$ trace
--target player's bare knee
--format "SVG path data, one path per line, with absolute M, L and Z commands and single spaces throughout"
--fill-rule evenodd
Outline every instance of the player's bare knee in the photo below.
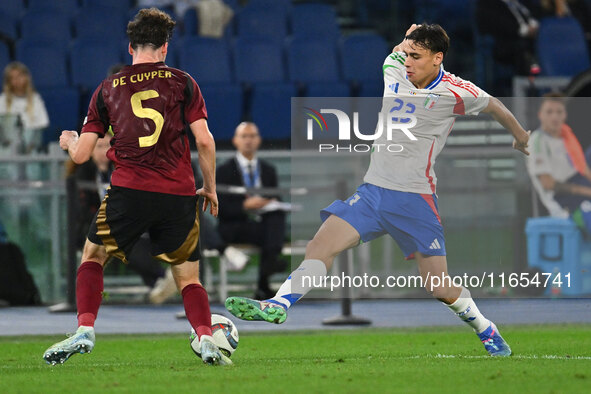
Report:
M 171 266 L 171 270 L 178 290 L 182 292 L 185 287 L 191 284 L 201 285 L 199 274 L 198 261 L 196 262 L 187 262 L 180 264 Z
M 329 242 L 324 242 L 316 237 L 309 241 L 306 247 L 306 259 L 317 259 L 326 262 L 333 259 L 338 252 L 333 252 Z
M 98 263 L 103 266 L 106 264 L 108 256 L 105 247 L 102 245 L 95 244 L 86 239 L 82 254 L 82 263 L 88 261 L 93 261 Z

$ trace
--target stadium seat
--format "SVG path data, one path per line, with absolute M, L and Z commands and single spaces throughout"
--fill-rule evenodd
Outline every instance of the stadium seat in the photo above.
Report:
M 67 51 L 59 41 L 49 41 L 49 42 L 21 39 L 16 43 L 16 59 L 26 65 L 31 72 L 34 84 L 38 88 L 49 88 L 61 86 L 69 86 L 67 67 L 66 61 L 67 57 Z
M 165 63 L 170 67 L 178 68 L 178 44 L 179 38 L 177 38 L 173 36 L 171 40 L 169 41 L 168 50 L 166 58 Z
M 235 12 L 239 11 L 241 7 L 240 4 L 240 0 L 223 0 L 223 2 L 233 9 L 234 13 Z M 282 0 L 285 1 L 290 1 L 288 0 Z
M 293 35 L 301 37 L 326 38 L 336 39 L 339 34 L 339 29 L 335 10 L 333 6 L 326 4 L 302 4 L 294 6 L 292 13 L 292 17 L 291 22 Z
M 303 83 L 316 82 L 338 82 L 340 79 L 335 43 L 331 40 L 321 40 L 313 38 L 294 38 L 288 45 L 288 60 L 289 78 L 291 81 Z
M 16 21 L 19 20 L 22 15 L 25 11 L 25 7 L 24 0 L 4 0 L 0 2 L 0 12 L 8 16 Z
M 309 84 L 306 90 L 306 96 L 311 97 L 350 97 L 350 89 L 348 84 L 343 82 L 334 82 L 332 83 L 315 83 Z
M 77 12 L 79 5 L 78 0 L 61 0 L 57 1 L 39 0 L 28 0 L 28 11 L 37 11 L 49 9 L 61 11 L 60 12 L 70 18 Z
M 573 76 L 589 68 L 590 64 L 589 54 L 586 43 L 583 30 L 577 21 L 573 17 L 557 18 L 545 18 L 541 20 L 537 41 L 537 52 L 540 63 L 542 74 L 548 76 Z
M 9 16 L 1 12 L 0 13 L 0 37 L 1 41 L 10 41 L 14 42 L 18 37 L 17 25 L 16 20 Z
M 183 49 L 179 54 L 179 67 L 189 73 L 199 84 L 228 83 L 232 82 L 232 75 L 230 61 L 229 50 L 227 44 L 224 40 L 193 37 L 184 37 L 179 43 Z
M 382 97 L 384 92 L 384 85 L 382 81 L 367 81 L 361 83 L 358 92 L 358 96 L 363 97 Z
M 4 68 L 11 60 L 8 46 L 4 42 L 0 41 L 0 70 L 3 70 Z
M 242 119 L 243 113 L 243 96 L 241 87 L 236 84 L 215 84 L 213 85 L 200 85 L 201 90 L 205 101 L 208 114 L 208 124 L 210 129 L 216 140 L 225 140 L 229 141 L 233 136 L 236 127 Z
M 285 70 L 282 47 L 283 46 L 269 40 L 238 38 L 235 42 L 233 56 L 235 70 L 236 80 L 243 83 L 276 82 L 281 82 L 285 80 Z
M 50 121 L 50 125 L 44 135 L 44 145 L 52 141 L 57 141 L 61 130 L 76 130 L 81 120 L 79 115 L 80 111 L 80 99 L 77 89 L 68 87 L 57 87 L 48 89 L 39 89 L 39 92 L 43 99 L 47 110 Z
M 355 34 L 344 38 L 341 43 L 341 47 L 340 56 L 344 79 L 351 82 L 374 81 L 382 81 L 383 77 L 382 66 L 385 58 L 391 51 L 385 39 L 377 34 Z
M 236 15 L 237 23 L 237 36 L 244 38 L 263 38 L 269 40 L 273 40 L 279 43 L 283 43 L 287 34 L 287 18 L 285 12 L 281 8 L 275 7 L 270 7 L 254 6 L 250 5 L 245 7 Z
M 123 14 L 127 14 L 129 11 L 132 5 L 132 1 L 128 0 L 82 0 L 82 7 L 97 7 L 95 6 L 103 7 L 110 7 L 116 9 Z
M 79 39 L 73 40 L 70 49 L 70 60 L 72 79 L 72 84 L 86 91 L 94 91 L 100 83 L 107 75 L 109 68 L 113 65 L 121 62 L 119 44 L 116 42 L 105 40 Z
M 65 43 L 69 42 L 71 38 L 70 21 L 68 17 L 60 11 L 56 9 L 41 9 L 27 12 L 23 17 L 21 21 L 21 38 L 29 40 L 44 40 Z
M 290 122 L 291 116 L 291 98 L 297 96 L 295 84 L 289 83 L 279 83 L 277 84 L 259 84 L 254 87 L 251 102 L 252 103 L 251 112 L 252 121 L 258 125 L 260 133 L 263 139 L 270 140 L 286 140 L 291 138 L 291 126 Z
M 108 40 L 121 38 L 125 36 L 126 28 L 126 22 L 124 14 L 120 12 L 115 8 L 95 6 L 86 6 L 79 9 L 75 16 L 74 23 L 77 38 L 99 38 L 103 40 Z

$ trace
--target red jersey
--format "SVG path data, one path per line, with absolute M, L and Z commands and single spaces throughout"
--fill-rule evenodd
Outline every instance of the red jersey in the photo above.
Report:
M 91 132 L 104 136 L 111 125 L 114 135 L 107 156 L 116 164 L 111 180 L 112 185 L 146 191 L 180 195 L 194 195 L 196 191 L 190 156 L 190 150 L 187 134 L 190 124 L 207 116 L 204 100 L 197 84 L 192 77 L 183 71 L 168 67 L 162 62 L 156 63 L 144 63 L 127 66 L 120 72 L 105 79 L 95 91 L 90 102 L 87 117 L 82 128 L 82 133 Z

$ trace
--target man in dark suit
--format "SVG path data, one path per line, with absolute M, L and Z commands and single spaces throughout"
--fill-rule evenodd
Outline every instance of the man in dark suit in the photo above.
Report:
M 276 272 L 282 272 L 287 267 L 287 263 L 279 259 L 285 235 L 285 212 L 276 210 L 260 214 L 259 211 L 278 197 L 266 197 L 250 194 L 245 195 L 224 193 L 219 190 L 219 199 L 220 209 L 218 217 L 220 234 L 227 243 L 248 243 L 258 245 L 261 249 L 261 256 L 257 289 L 255 299 L 267 299 L 275 294 L 269 287 L 269 276 Z M 243 122 L 237 127 L 232 141 L 238 152 L 235 157 L 218 166 L 216 176 L 218 185 L 245 186 L 249 188 L 273 188 L 278 186 L 278 179 L 276 171 L 273 165 L 256 157 L 256 153 L 261 143 L 261 139 L 256 124 L 249 122 Z
M 535 16 L 539 14 L 539 7 L 536 2 L 524 0 L 479 0 L 476 5 L 475 15 L 479 32 L 483 35 L 491 35 L 494 39 L 493 56 L 497 62 L 511 66 L 516 74 L 523 75 L 536 74 L 540 72 L 536 56 L 535 41 L 538 33 L 539 23 Z

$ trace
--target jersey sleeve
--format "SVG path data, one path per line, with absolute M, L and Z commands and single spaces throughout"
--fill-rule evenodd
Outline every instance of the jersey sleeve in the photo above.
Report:
M 207 119 L 207 112 L 204 99 L 202 95 L 201 91 L 195 80 L 189 75 L 186 75 L 188 76 L 187 84 L 185 90 L 185 95 L 187 102 L 185 109 L 185 118 L 189 125 L 190 124 L 200 119 Z
M 108 130 L 110 124 L 107 111 L 102 94 L 102 82 L 93 94 L 89 106 L 86 118 L 84 120 L 81 133 L 86 133 L 90 132 L 98 134 L 102 138 Z
M 387 56 L 383 64 L 384 86 L 384 97 L 394 96 L 398 95 L 398 87 L 404 79 L 405 68 L 404 64 L 405 60 L 405 54 L 402 52 L 394 52 Z
M 537 130 L 532 136 L 530 144 L 531 147 L 529 156 L 527 156 L 527 166 L 530 176 L 537 176 L 543 174 L 552 174 L 552 170 L 549 158 L 541 140 L 541 136 Z
M 459 77 L 460 84 L 464 86 L 464 88 L 460 90 L 463 94 L 463 99 L 465 107 L 465 115 L 477 115 L 484 109 L 489 105 L 490 96 L 488 93 L 469 81 L 461 80 Z

